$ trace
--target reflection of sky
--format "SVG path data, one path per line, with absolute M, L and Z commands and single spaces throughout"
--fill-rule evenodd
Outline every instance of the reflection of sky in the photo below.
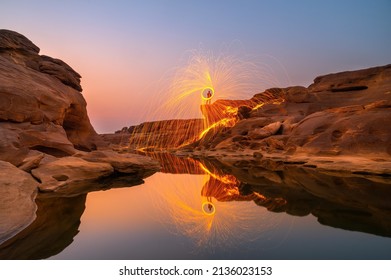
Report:
M 2 0 L 0 12 L 0 27 L 23 33 L 40 47 L 43 54 L 63 59 L 78 71 L 83 77 L 82 82 L 90 116 L 94 125 L 100 131 L 111 131 L 139 121 L 150 96 L 157 92 L 153 85 L 170 69 L 178 66 L 182 59 L 186 59 L 186 51 L 200 47 L 218 54 L 222 46 L 234 43 L 234 52 L 263 58 L 271 68 L 276 80 L 283 86 L 294 84 L 307 86 L 316 75 L 391 63 L 391 33 L 389 12 L 391 8 L 390 1 L 241 1 L 206 0 L 165 2 L 160 0 L 120 1 L 54 1 Z
M 207 175 L 179 175 L 158 173 L 146 179 L 146 184 L 126 189 L 116 189 L 88 194 L 86 209 L 81 219 L 80 231 L 71 245 L 54 258 L 63 259 L 222 259 L 335 259 L 342 258 L 353 259 L 390 258 L 391 239 L 357 232 L 346 231 L 320 225 L 313 216 L 295 217 L 282 213 L 272 213 L 250 201 L 232 202 L 219 202 L 211 198 L 216 207 L 216 212 L 212 217 L 204 214 L 201 208 L 202 204 L 207 198 L 201 196 L 201 190 Z

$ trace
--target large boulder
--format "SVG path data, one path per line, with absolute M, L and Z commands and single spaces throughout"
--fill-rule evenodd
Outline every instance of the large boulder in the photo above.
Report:
M 91 183 L 97 180 L 111 175 L 114 171 L 113 167 L 109 163 L 95 162 L 91 162 L 75 157 L 64 157 L 42 165 L 37 168 L 32 170 L 32 173 L 35 178 L 41 182 L 39 189 L 43 192 L 58 192 L 66 194 L 71 193 L 79 194 L 89 192 L 84 189 L 88 188 Z
M 7 30 L 0 30 L 0 121 L 7 122 L 6 134 L 14 134 L 13 141 L 1 142 L 0 149 L 9 149 L 11 145 L 18 154 L 20 147 L 26 147 L 25 142 L 31 140 L 14 140 L 18 138 L 26 138 L 20 134 L 27 134 L 19 128 L 27 126 L 33 146 L 36 146 L 59 149 L 70 155 L 73 148 L 84 150 L 94 150 L 98 144 L 97 135 L 89 120 L 86 109 L 86 102 L 81 94 L 80 75 L 69 66 L 61 60 L 39 55 L 39 48 L 24 36 L 15 32 Z M 0 159 L 8 160 L 1 155 Z
M 32 223 L 36 216 L 35 214 L 37 207 L 34 201 L 37 193 L 39 183 L 29 174 L 17 168 L 8 162 L 0 161 L 0 244 L 18 233 Z

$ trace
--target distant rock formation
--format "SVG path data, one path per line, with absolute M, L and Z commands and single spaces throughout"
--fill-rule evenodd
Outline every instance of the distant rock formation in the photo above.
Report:
M 146 122 L 135 126 L 125 127 L 113 134 L 102 134 L 103 139 L 116 146 L 126 148 L 129 150 L 141 149 L 145 151 L 151 150 L 152 151 L 164 149 L 172 149 L 177 148 L 182 145 L 191 143 L 197 140 L 204 127 L 204 120 L 200 119 L 173 119 L 175 120 L 170 120 Z
M 238 101 L 225 100 L 202 106 L 205 118 L 210 118 L 215 125 L 197 141 L 185 147 L 184 151 L 200 154 L 213 154 L 218 157 L 229 154 L 246 155 L 253 153 L 257 156 L 263 156 L 295 162 L 300 161 L 304 164 L 319 159 L 315 166 L 320 165 L 326 168 L 349 170 L 350 163 L 355 166 L 351 171 L 374 172 L 380 174 L 391 174 L 391 100 L 391 65 L 356 71 L 350 71 L 327 75 L 316 78 L 313 84 L 307 88 L 298 86 L 285 88 L 274 88 L 258 94 L 237 107 Z M 345 163 L 334 166 L 321 164 L 327 160 L 320 157 L 329 157 L 328 161 Z M 227 119 L 231 119 L 230 126 L 227 121 L 219 122 Z M 236 107 L 236 116 L 231 115 Z
M 317 77 L 309 87 L 295 86 L 284 88 L 272 88 L 256 94 L 249 100 L 218 100 L 212 104 L 200 105 L 204 120 L 175 120 L 151 122 L 123 129 L 113 134 L 104 135 L 105 139 L 114 144 L 128 150 L 140 148 L 147 151 L 176 150 L 178 154 L 197 156 L 208 156 L 223 157 L 234 155 L 274 158 L 287 162 L 299 162 L 303 164 L 335 170 L 341 169 L 353 172 L 373 172 L 377 174 L 391 174 L 391 100 L 391 64 L 361 70 L 341 72 Z
M 117 186 L 113 177 L 121 177 L 119 186 L 130 186 L 142 183 L 142 179 L 154 173 L 160 168 L 158 162 L 149 158 L 137 155 L 122 156 L 110 150 L 97 150 L 98 148 L 105 149 L 107 145 L 95 131 L 87 115 L 86 102 L 81 93 L 80 75 L 63 61 L 39 54 L 39 48 L 23 35 L 9 30 L 0 30 L 0 164 L 1 168 L 0 191 L 0 244 L 25 228 L 35 219 L 36 206 L 34 200 L 38 192 L 49 192 L 54 196 L 79 196 L 88 192 Z

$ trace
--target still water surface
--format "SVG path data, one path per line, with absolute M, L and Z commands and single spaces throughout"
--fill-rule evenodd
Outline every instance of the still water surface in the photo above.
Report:
M 89 193 L 86 199 L 84 212 L 81 217 L 81 222 L 71 244 L 50 259 L 391 259 L 391 236 L 387 219 L 387 211 L 373 214 L 357 209 L 362 206 L 355 202 L 353 210 L 342 203 L 317 197 L 304 190 L 290 190 L 267 196 L 263 190 L 278 179 L 269 174 L 265 175 L 269 180 L 255 187 L 241 181 L 235 176 L 207 168 L 202 163 L 198 169 L 173 173 L 168 168 L 146 179 L 144 184 L 132 187 Z M 286 181 L 287 175 L 276 173 Z M 243 187 L 251 190 L 243 191 Z M 384 194 L 389 197 L 390 192 Z M 318 220 L 322 220 L 323 226 Z

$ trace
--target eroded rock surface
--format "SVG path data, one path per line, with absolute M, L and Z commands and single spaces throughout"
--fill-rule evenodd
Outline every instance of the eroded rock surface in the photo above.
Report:
M 237 116 L 232 116 L 237 101 L 224 101 L 225 108 L 221 106 L 221 102 L 216 102 L 210 105 L 204 105 L 202 110 L 206 118 L 211 118 L 212 122 L 222 118 L 225 122 L 218 122 L 199 140 L 185 147 L 182 151 L 203 155 L 222 157 L 226 155 L 235 156 L 255 154 L 259 157 L 264 157 L 285 162 L 297 162 L 327 169 L 380 174 L 388 174 L 391 169 L 391 129 L 391 64 L 362 70 L 337 73 L 319 77 L 307 88 L 303 87 L 273 88 L 257 94 L 244 105 L 240 104 L 237 108 Z M 229 105 L 230 113 L 224 114 Z
M 38 182 L 34 180 L 31 175 L 17 168 L 8 162 L 0 161 L 0 244 L 4 241 L 23 230 L 25 228 L 35 219 L 35 212 L 37 207 L 34 201 L 37 193 Z
M 4 134 L 14 134 L 18 136 L 7 143 L 1 143 L 0 149 L 9 149 L 11 145 L 13 150 L 18 150 L 27 147 L 31 148 L 37 146 L 51 148 L 55 147 L 67 153 L 74 153 L 73 148 L 85 150 L 94 150 L 97 145 L 97 135 L 89 120 L 86 109 L 86 102 L 81 94 L 80 77 L 73 69 L 61 60 L 39 55 L 39 48 L 24 36 L 15 32 L 7 30 L 0 30 L 0 120 L 7 123 L 6 127 L 1 128 Z M 19 135 L 23 132 L 24 135 L 18 140 Z M 26 135 L 26 126 L 30 135 Z M 65 142 L 68 147 L 64 147 Z M 0 159 L 4 159 L 1 154 Z
M 120 155 L 110 151 L 95 151 L 98 149 L 106 149 L 107 145 L 95 131 L 87 115 L 86 102 L 81 93 L 80 75 L 62 60 L 39 54 L 39 48 L 23 35 L 9 30 L 0 30 L 0 176 L 0 244 L 11 238 L 33 222 L 35 218 L 36 205 L 34 201 L 37 191 L 44 192 L 49 199 L 84 195 L 89 192 L 118 187 L 127 187 L 143 183 L 143 179 L 160 169 L 157 161 L 138 155 Z M 91 150 L 96 152 L 90 155 Z M 88 160 L 83 159 L 80 154 Z

